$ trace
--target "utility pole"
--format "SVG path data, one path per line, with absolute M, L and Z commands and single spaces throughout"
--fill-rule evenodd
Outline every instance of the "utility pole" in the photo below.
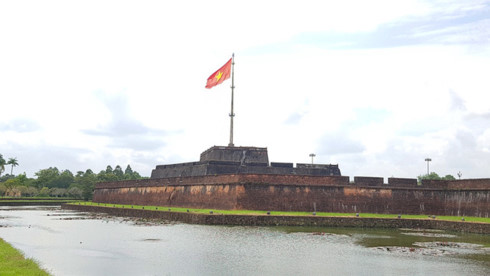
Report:
M 432 158 L 426 158 L 425 160 L 427 163 L 427 175 L 429 175 L 429 162 L 433 161 L 430 159 Z
M 311 163 L 314 164 L 314 157 L 317 156 L 313 153 L 309 154 L 309 155 L 311 158 Z

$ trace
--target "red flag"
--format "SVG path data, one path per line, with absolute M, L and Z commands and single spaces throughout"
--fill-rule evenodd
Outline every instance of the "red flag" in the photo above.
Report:
M 206 88 L 211 88 L 217 85 L 222 83 L 222 82 L 230 77 L 232 61 L 231 57 L 230 60 L 224 65 L 210 76 L 207 80 Z

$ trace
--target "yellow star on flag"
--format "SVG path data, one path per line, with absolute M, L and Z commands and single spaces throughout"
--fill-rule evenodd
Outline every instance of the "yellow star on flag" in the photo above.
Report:
M 218 73 L 215 77 L 218 82 L 221 78 L 223 74 L 221 71 L 219 72 Z

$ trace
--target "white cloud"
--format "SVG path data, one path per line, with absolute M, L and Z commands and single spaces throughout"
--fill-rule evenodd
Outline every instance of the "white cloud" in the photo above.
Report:
M 232 52 L 236 53 L 235 145 L 268 146 L 271 161 L 309 162 L 309 153 L 317 151 L 317 162 L 338 163 L 345 174 L 414 177 L 424 172 L 424 158 L 430 154 L 438 171 L 451 173 L 460 167 L 466 177 L 485 177 L 488 164 L 488 119 L 484 116 L 490 112 L 485 96 L 490 89 L 487 79 L 490 65 L 487 32 L 489 6 L 486 1 L 381 1 L 317 1 L 173 1 L 86 1 L 78 3 L 63 1 L 16 1 L 0 3 L 0 98 L 2 115 L 0 119 L 0 153 L 7 157 L 18 156 L 21 170 L 31 173 L 50 166 L 76 171 L 91 168 L 95 171 L 111 166 L 129 164 L 143 175 L 148 175 L 156 164 L 198 160 L 200 152 L 211 146 L 228 144 L 230 91 L 229 81 L 210 90 L 204 89 L 205 79 L 229 58 Z M 461 147 L 457 156 L 450 148 Z M 44 158 L 51 150 L 53 158 Z

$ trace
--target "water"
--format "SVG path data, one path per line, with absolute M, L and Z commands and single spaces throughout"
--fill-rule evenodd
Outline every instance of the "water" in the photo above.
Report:
M 490 275 L 490 235 L 473 235 L 438 231 L 424 232 L 407 229 L 388 230 L 384 229 L 368 229 L 276 227 L 238 227 L 195 225 L 158 221 L 133 220 L 125 218 L 109 217 L 104 215 L 61 210 L 56 207 L 0 207 L 0 237 L 25 253 L 27 257 L 36 259 L 42 267 L 55 275 L 346 275 Z

